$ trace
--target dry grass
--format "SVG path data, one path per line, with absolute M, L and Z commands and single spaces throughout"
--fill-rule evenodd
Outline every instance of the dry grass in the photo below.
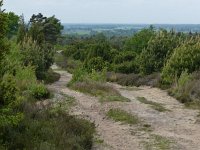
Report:
M 143 85 L 155 87 L 158 87 L 160 83 L 161 79 L 160 75 L 159 73 L 155 73 L 151 75 L 145 76 L 140 76 L 142 75 L 131 73 L 133 74 L 125 74 L 109 72 L 107 74 L 107 81 L 114 82 L 115 82 L 121 85 L 126 86 L 138 86 L 136 87 Z
M 196 109 L 200 109 L 200 72 L 196 72 L 192 74 L 190 78 L 185 81 L 185 82 L 180 85 L 179 84 L 173 87 L 169 90 L 169 94 L 174 97 L 178 99 L 181 102 L 185 104 L 187 108 Z
M 144 142 L 145 149 L 148 150 L 167 150 L 172 149 L 173 144 L 174 146 L 174 141 L 171 140 L 165 137 L 158 135 L 152 135 L 150 136 L 151 140 L 148 142 Z

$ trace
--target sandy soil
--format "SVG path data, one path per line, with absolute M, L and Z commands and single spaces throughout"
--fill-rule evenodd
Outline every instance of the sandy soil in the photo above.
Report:
M 158 135 L 173 141 L 171 145 L 170 149 L 177 150 L 177 149 L 186 150 L 200 150 L 200 124 L 196 123 L 198 112 L 199 111 L 186 109 L 183 105 L 173 98 L 167 95 L 167 92 L 161 90 L 156 88 L 144 87 L 140 87 L 140 90 L 129 90 L 125 87 L 111 83 L 107 83 L 116 89 L 125 97 L 129 98 L 132 102 L 124 102 L 100 103 L 98 98 L 87 95 L 70 89 L 66 87 L 67 83 L 72 79 L 72 75 L 65 71 L 55 71 L 61 73 L 61 79 L 48 87 L 56 92 L 61 92 L 70 96 L 72 96 L 77 100 L 77 105 L 73 107 L 70 113 L 77 116 L 85 118 L 95 123 L 97 131 L 97 138 L 103 140 L 103 143 L 95 143 L 93 149 L 104 150 L 141 150 L 146 149 L 144 142 L 152 142 L 151 135 Z M 112 108 L 119 108 L 138 116 L 142 123 L 135 125 L 127 125 L 112 121 L 106 117 L 106 112 Z M 166 112 L 158 112 L 148 105 L 142 103 L 137 100 L 137 97 L 145 97 L 147 100 L 160 103 L 166 108 L 170 110 Z M 151 126 L 152 131 L 148 132 L 144 130 L 140 130 L 143 123 Z M 53 66 L 54 70 L 58 67 Z

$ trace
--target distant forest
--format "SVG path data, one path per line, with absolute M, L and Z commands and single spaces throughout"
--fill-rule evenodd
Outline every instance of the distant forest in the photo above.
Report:
M 102 33 L 108 37 L 117 36 L 131 36 L 136 33 L 140 31 L 145 28 L 147 28 L 151 25 L 147 24 L 62 24 L 64 25 L 64 29 L 63 34 L 74 35 L 83 36 L 87 36 L 94 35 L 98 33 Z M 192 33 L 199 33 L 200 31 L 200 25 L 188 24 L 154 24 L 152 25 L 155 29 L 159 30 L 160 28 L 168 30 L 168 31 L 173 30 L 177 32 Z

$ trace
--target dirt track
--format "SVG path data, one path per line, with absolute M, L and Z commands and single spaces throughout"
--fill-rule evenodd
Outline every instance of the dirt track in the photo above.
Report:
M 100 144 L 95 144 L 93 149 L 108 150 L 130 150 L 153 149 L 162 149 L 162 147 L 154 147 L 148 148 L 145 143 L 149 143 L 150 144 L 154 142 L 152 138 L 153 135 L 157 135 L 171 141 L 169 149 L 178 150 L 176 149 L 185 150 L 200 150 L 200 124 L 196 123 L 198 111 L 194 110 L 185 109 L 183 105 L 173 98 L 168 96 L 166 92 L 156 88 L 142 87 L 138 90 L 130 90 L 117 84 L 107 83 L 116 89 L 125 97 L 129 98 L 132 102 L 125 102 L 99 103 L 99 99 L 70 89 L 65 86 L 72 79 L 72 75 L 65 71 L 55 71 L 61 74 L 60 80 L 49 86 L 56 92 L 61 92 L 70 96 L 72 96 L 77 100 L 77 105 L 72 108 L 71 114 L 76 115 L 87 119 L 95 123 L 99 139 L 103 140 L 104 142 Z M 141 124 L 132 126 L 119 123 L 111 120 L 106 117 L 106 112 L 112 108 L 119 108 L 138 116 L 143 124 L 147 124 L 151 126 L 151 132 L 146 131 L 141 129 Z M 153 109 L 149 105 L 142 103 L 137 100 L 137 97 L 145 97 L 147 100 L 160 103 L 170 111 L 160 112 Z

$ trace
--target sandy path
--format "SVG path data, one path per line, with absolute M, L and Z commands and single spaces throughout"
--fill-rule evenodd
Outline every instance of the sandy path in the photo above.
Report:
M 138 130 L 138 126 L 123 125 L 117 122 L 114 122 L 106 117 L 105 113 L 111 108 L 120 108 L 129 112 L 139 117 L 141 121 L 151 125 L 153 130 L 151 133 L 172 139 L 175 143 L 176 146 L 171 148 L 175 150 L 177 149 L 186 150 L 200 150 L 200 125 L 195 123 L 198 112 L 196 111 L 185 109 L 184 106 L 174 99 L 167 95 L 167 93 L 155 88 L 143 87 L 138 91 L 122 89 L 122 86 L 115 84 L 108 83 L 117 89 L 118 89 L 123 96 L 131 99 L 131 102 L 125 103 L 117 102 L 100 104 L 97 97 L 92 97 L 82 93 L 71 90 L 65 86 L 70 81 L 72 76 L 65 71 L 56 71 L 61 74 L 60 80 L 49 86 L 51 89 L 57 92 L 61 92 L 70 96 L 74 96 L 77 101 L 77 105 L 71 110 L 71 114 L 77 115 L 85 118 L 95 123 L 98 134 L 100 138 L 104 140 L 103 144 L 95 144 L 93 149 L 112 150 L 137 150 L 144 149 L 144 144 L 141 142 L 150 140 L 150 134 L 144 131 Z M 152 109 L 152 108 L 145 104 L 143 104 L 136 100 L 136 97 L 144 97 L 151 101 L 162 103 L 167 109 L 172 110 L 169 112 L 164 112 L 162 113 Z
M 133 91 L 127 90 L 123 90 L 121 85 L 111 84 L 117 89 L 118 89 L 123 96 L 128 98 L 132 100 L 131 105 L 125 107 L 124 109 L 128 110 L 142 118 L 149 124 L 154 128 L 153 134 L 162 135 L 160 136 L 166 137 L 175 141 L 177 146 L 176 149 L 187 150 L 200 150 L 200 124 L 196 123 L 198 112 L 199 111 L 194 110 L 186 109 L 183 105 L 173 98 L 169 96 L 168 96 L 167 92 L 161 90 L 156 88 L 144 87 L 140 87 L 141 90 Z M 141 103 L 136 100 L 136 97 L 145 97 L 147 100 L 163 104 L 164 107 L 170 110 L 169 112 L 163 112 L 163 113 L 153 110 L 152 109 L 152 108 L 147 105 Z

